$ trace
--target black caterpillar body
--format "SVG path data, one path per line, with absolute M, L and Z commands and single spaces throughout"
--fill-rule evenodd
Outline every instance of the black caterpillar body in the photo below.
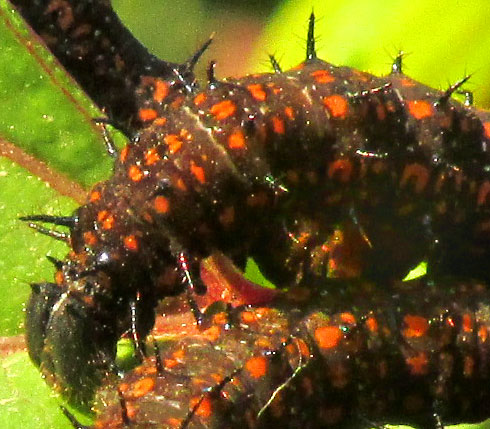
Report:
M 93 389 L 110 369 L 117 339 L 129 328 L 143 336 L 153 324 L 153 309 L 160 297 L 183 292 L 182 273 L 189 289 L 204 292 L 199 283 L 199 265 L 202 259 L 218 249 L 242 268 L 246 258 L 252 255 L 268 278 L 282 288 L 296 284 L 323 284 L 330 256 L 329 239 L 338 226 L 357 238 L 361 264 L 357 274 L 385 283 L 402 278 L 413 265 L 428 257 L 432 274 L 464 274 L 488 280 L 490 181 L 488 177 L 490 129 L 490 115 L 450 99 L 460 83 L 443 92 L 427 88 L 402 74 L 399 62 L 390 76 L 380 78 L 345 67 L 336 67 L 316 58 L 312 15 L 308 37 L 307 60 L 292 70 L 251 76 L 223 81 L 215 80 L 210 66 L 208 86 L 199 89 L 191 70 L 202 49 L 188 63 L 179 66 L 157 61 L 145 53 L 141 65 L 132 67 L 132 55 L 125 48 L 133 43 L 127 31 L 120 40 L 90 12 L 76 12 L 93 6 L 116 22 L 106 2 L 35 1 L 37 13 L 30 14 L 20 1 L 21 9 L 42 35 L 47 27 L 56 40 L 77 47 L 78 22 L 64 27 L 57 5 L 63 5 L 62 12 L 88 20 L 87 38 L 108 38 L 95 45 L 103 58 L 114 53 L 124 66 L 115 68 L 116 60 L 103 61 L 102 74 L 131 94 L 131 103 L 113 120 L 129 133 L 139 130 L 118 156 L 112 178 L 92 189 L 88 201 L 70 218 L 28 216 L 29 221 L 48 221 L 69 226 L 71 251 L 65 261 L 57 263 L 56 283 L 35 285 L 27 310 L 27 334 L 30 356 L 66 395 L 78 401 L 90 401 Z M 111 96 L 98 100 L 109 114 L 117 109 Z M 63 62 L 65 55 L 54 48 Z
M 295 290 L 268 307 L 248 307 L 228 312 L 216 312 L 211 326 L 201 333 L 163 344 L 160 352 L 126 375 L 117 386 L 103 389 L 99 396 L 95 428 L 163 428 L 168 429 L 255 428 L 320 428 L 373 427 L 373 422 L 417 425 L 421 428 L 437 428 L 436 414 L 442 423 L 480 421 L 490 415 L 488 383 L 490 375 L 489 297 L 486 285 L 475 282 L 445 282 L 435 285 L 416 285 L 414 290 L 402 290 L 394 294 L 368 283 L 345 284 L 334 291 Z

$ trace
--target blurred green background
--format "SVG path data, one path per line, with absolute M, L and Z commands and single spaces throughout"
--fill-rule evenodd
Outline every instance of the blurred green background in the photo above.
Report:
M 184 61 L 211 33 L 216 32 L 215 40 L 200 67 L 201 75 L 209 59 L 217 60 L 217 77 L 235 76 L 261 71 L 270 71 L 267 54 L 275 54 L 284 69 L 295 65 L 304 59 L 308 17 L 313 9 L 317 17 L 317 49 L 321 58 L 335 64 L 355 67 L 378 74 L 389 73 L 391 60 L 400 49 L 406 52 L 404 71 L 416 79 L 438 88 L 445 88 L 468 73 L 474 74 L 466 88 L 475 92 L 476 105 L 490 108 L 490 55 L 486 54 L 490 39 L 490 4 L 488 0 L 447 1 L 423 0 L 317 1 L 145 0 L 114 0 L 114 5 L 125 22 L 152 52 L 169 61 Z M 23 352 L 15 352 L 23 326 L 22 304 L 29 294 L 28 282 L 52 279 L 52 269 L 43 255 L 48 254 L 61 257 L 66 251 L 64 247 L 33 233 L 17 220 L 18 215 L 36 213 L 65 214 L 77 206 L 75 202 L 48 188 L 40 178 L 0 155 L 0 287 L 5 298 L 0 310 L 0 335 L 4 345 L 0 357 L 0 428 L 71 428 L 70 424 L 60 413 L 56 402 Z M 102 140 L 86 120 L 98 112 L 46 57 L 46 62 L 56 69 L 55 73 L 72 94 L 76 94 L 77 107 L 82 106 L 86 115 L 79 116 L 72 102 L 59 94 L 59 88 L 52 84 L 23 45 L 16 46 L 10 26 L 0 26 L 0 101 L 3 109 L 0 121 L 0 137 L 13 143 L 85 187 L 110 174 L 110 162 L 102 156 Z M 10 7 L 2 0 L 0 22 L 6 17 L 18 22 L 10 13 Z

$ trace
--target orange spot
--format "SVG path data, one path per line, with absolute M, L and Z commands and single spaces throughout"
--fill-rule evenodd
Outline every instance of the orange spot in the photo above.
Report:
M 182 424 L 182 419 L 174 418 L 172 417 L 168 419 L 167 418 L 166 423 L 167 425 L 172 428 L 180 428 Z
M 153 120 L 158 116 L 157 113 L 157 111 L 153 109 L 143 109 L 145 108 L 139 109 L 138 114 L 138 115 L 141 121 L 145 122 Z
M 180 108 L 182 105 L 185 99 L 185 97 L 183 96 L 178 96 L 180 97 L 176 97 L 171 103 L 171 107 L 176 110 Z
M 295 117 L 294 110 L 290 107 L 286 107 L 284 110 L 285 115 L 289 118 L 287 119 L 293 120 Z
M 250 324 L 256 322 L 257 322 L 257 318 L 255 314 L 253 312 L 249 311 L 244 311 L 240 313 L 240 317 L 243 323 Z
M 406 329 L 404 329 L 403 334 L 406 338 L 416 338 L 421 337 L 425 335 L 429 327 L 427 319 L 423 317 L 419 316 L 409 315 L 404 316 L 404 322 L 406 326 Z
M 157 148 L 151 148 L 144 152 L 145 161 L 147 165 L 151 165 L 156 163 L 161 159 L 159 154 L 157 150 Z
M 330 163 L 328 170 L 328 176 L 331 180 L 339 172 L 339 178 L 342 183 L 347 183 L 350 179 L 351 174 L 353 169 L 352 164 L 349 159 L 339 159 Z
M 246 145 L 244 136 L 241 130 L 238 130 L 230 135 L 228 139 L 228 146 L 232 149 L 241 149 L 245 147 Z
M 486 326 L 483 325 L 479 327 L 478 333 L 478 337 L 481 343 L 485 343 L 487 341 L 488 337 L 488 331 L 486 327 Z
M 226 313 L 227 312 L 222 312 L 215 314 L 213 317 L 213 322 L 218 325 L 224 325 L 228 323 L 228 317 Z
M 413 177 L 415 178 L 415 192 L 418 193 L 422 192 L 426 187 L 429 180 L 429 173 L 428 169 L 424 166 L 417 163 L 413 163 L 405 166 L 402 176 L 401 180 L 400 185 L 403 186 Z
M 172 368 L 173 368 L 179 364 L 179 362 L 177 360 L 173 359 L 164 359 L 164 366 L 169 369 Z
M 181 148 L 183 144 L 182 140 L 181 139 L 178 135 L 174 134 L 170 134 L 164 137 L 164 142 L 168 145 L 169 151 L 172 155 L 178 152 Z
M 316 329 L 315 332 L 315 338 L 319 347 L 323 349 L 327 349 L 336 347 L 340 342 L 342 336 L 341 332 L 337 326 L 324 326 Z
M 98 191 L 92 191 L 89 198 L 90 202 L 96 202 L 100 200 L 101 198 L 101 193 Z
M 194 177 L 203 185 L 206 181 L 204 168 L 195 164 L 192 160 L 191 163 L 190 170 Z
M 377 332 L 378 328 L 378 324 L 377 320 L 373 317 L 369 317 L 366 321 L 366 325 L 369 331 L 373 332 Z
M 163 196 L 157 196 L 154 200 L 154 207 L 157 212 L 161 214 L 165 214 L 168 213 L 170 204 L 167 198 Z
M 210 341 L 213 342 L 217 341 L 220 337 L 220 328 L 217 326 L 213 326 L 207 329 L 208 330 L 203 331 L 203 336 Z
M 206 99 L 207 98 L 205 93 L 198 93 L 194 99 L 194 104 L 197 106 L 201 105 Z
M 335 79 L 327 70 L 316 70 L 310 74 L 315 80 L 318 83 L 330 83 L 336 80 Z
M 265 101 L 267 96 L 261 84 L 251 84 L 247 86 L 247 88 L 250 92 L 253 98 L 259 101 Z
M 137 381 L 131 386 L 131 390 L 130 394 L 135 398 L 139 398 L 145 395 L 153 390 L 155 385 L 155 380 L 152 378 L 147 377 Z
M 212 400 L 207 396 L 200 398 L 192 398 L 190 402 L 191 408 L 194 409 L 194 415 L 204 418 L 208 418 L 212 416 L 213 413 Z
M 107 211 L 103 210 L 98 213 L 97 218 L 99 223 L 102 224 L 102 228 L 108 230 L 112 229 L 114 226 L 115 220 L 114 216 Z
M 484 134 L 487 139 L 490 139 L 490 122 L 484 122 L 483 124 L 484 130 Z
M 486 179 L 479 187 L 478 191 L 477 204 L 479 206 L 486 205 L 487 201 L 490 191 L 490 182 Z
M 126 161 L 129 153 L 129 145 L 126 145 L 122 150 L 120 154 L 120 160 L 123 164 Z
M 138 166 L 134 165 L 132 165 L 129 169 L 129 170 L 128 174 L 131 180 L 135 182 L 138 182 L 142 180 L 144 176 L 144 174 Z
M 343 322 L 348 324 L 353 325 L 356 323 L 356 319 L 354 315 L 353 314 L 348 312 L 343 312 L 345 313 L 341 313 L 340 317 L 342 321 Z
M 428 360 L 427 355 L 423 352 L 421 352 L 415 356 L 407 358 L 406 362 L 410 369 L 411 374 L 416 375 L 423 375 L 427 373 L 428 369 Z
M 91 231 L 88 231 L 83 234 L 84 242 L 88 245 L 92 246 L 96 244 L 97 242 L 97 238 L 95 234 Z
M 177 178 L 175 185 L 179 190 L 183 191 L 187 191 L 187 187 L 184 182 L 182 178 L 178 177 L 180 178 Z
M 462 324 L 463 328 L 463 331 L 467 333 L 471 333 L 473 329 L 473 324 L 472 319 L 470 314 L 464 314 L 463 316 L 463 320 Z
M 133 235 L 129 235 L 129 236 L 124 237 L 123 241 L 124 245 L 125 248 L 130 251 L 134 252 L 138 251 L 138 242 L 137 238 Z
M 167 120 L 165 117 L 159 117 L 154 120 L 154 124 L 158 126 L 162 126 L 166 124 Z
M 414 118 L 418 119 L 422 119 L 427 117 L 431 117 L 434 113 L 432 104 L 426 101 L 422 100 L 414 100 L 408 102 L 408 108 L 409 112 Z
M 153 98 L 157 103 L 161 103 L 167 96 L 169 92 L 169 84 L 166 82 L 157 79 L 155 83 L 155 89 L 153 94 Z
M 405 87 L 412 87 L 416 85 L 414 81 L 408 78 L 404 78 L 400 80 L 400 83 Z
M 225 100 L 223 101 L 213 105 L 210 109 L 211 114 L 215 116 L 217 120 L 222 120 L 227 118 L 231 116 L 235 113 L 236 109 L 236 106 L 234 102 L 230 100 Z
M 62 271 L 57 271 L 55 274 L 55 280 L 56 284 L 60 285 L 63 284 L 64 280 L 64 276 Z
M 253 357 L 247 361 L 245 365 L 245 369 L 249 372 L 252 377 L 257 379 L 262 377 L 267 374 L 268 365 L 267 358 L 258 356 L 260 357 Z
M 185 351 L 184 349 L 180 349 L 172 353 L 172 356 L 176 359 L 180 359 L 180 360 L 184 359 L 185 355 Z
M 348 104 L 344 97 L 337 95 L 334 95 L 323 98 L 323 102 L 324 106 L 328 109 L 333 118 L 338 118 L 343 119 L 347 116 L 348 112 Z
M 285 132 L 285 126 L 284 121 L 280 118 L 276 116 L 275 115 L 272 119 L 273 129 L 276 134 L 281 134 L 282 136 Z

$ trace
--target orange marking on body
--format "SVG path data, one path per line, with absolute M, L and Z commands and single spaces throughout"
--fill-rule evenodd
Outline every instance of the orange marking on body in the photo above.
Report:
M 434 114 L 434 109 L 432 104 L 424 100 L 413 100 L 408 102 L 408 110 L 411 115 L 416 119 L 421 119 L 425 118 L 430 117 Z
M 172 356 L 176 359 L 180 360 L 184 359 L 185 355 L 185 350 L 183 349 L 179 349 L 172 353 Z
M 154 120 L 158 115 L 156 110 L 155 109 L 147 108 L 140 108 L 138 112 L 138 116 L 141 121 L 145 122 Z
M 171 417 L 166 420 L 166 424 L 173 428 L 180 428 L 182 424 L 183 420 L 181 419 Z
M 190 170 L 193 176 L 202 184 L 206 183 L 205 171 L 203 167 L 199 166 L 193 161 L 191 161 Z
M 97 214 L 97 218 L 100 225 L 101 224 L 103 229 L 109 230 L 113 228 L 114 227 L 115 219 L 113 215 L 106 210 L 102 210 Z
M 160 195 L 160 196 L 155 197 L 154 202 L 154 207 L 156 211 L 160 214 L 167 214 L 169 210 L 170 206 L 169 200 L 165 197 Z
M 154 120 L 154 124 L 158 126 L 162 126 L 166 124 L 167 120 L 165 117 L 159 117 Z
M 281 135 L 285 134 L 285 127 L 284 120 L 276 116 L 273 116 L 272 119 L 272 123 L 274 132 Z
M 183 142 L 179 136 L 175 134 L 170 134 L 166 136 L 165 135 L 164 140 L 168 147 L 170 154 L 174 154 L 178 152 L 181 148 L 183 144 Z
M 375 317 L 369 317 L 366 321 L 366 325 L 369 331 L 373 332 L 377 332 L 379 327 L 378 328 L 378 323 Z
M 137 381 L 133 384 L 130 393 L 133 398 L 139 398 L 145 395 L 153 390 L 155 385 L 155 379 L 153 378 L 148 377 Z
M 157 163 L 161 158 L 158 152 L 157 148 L 151 148 L 144 152 L 145 161 L 147 165 L 151 165 Z
M 405 186 L 413 176 L 415 179 L 415 192 L 419 193 L 423 191 L 427 185 L 429 181 L 429 170 L 424 166 L 418 163 L 413 163 L 405 166 L 400 183 L 400 186 Z
M 484 130 L 484 134 L 487 139 L 490 139 L 490 122 L 484 122 L 483 125 Z
M 228 227 L 234 223 L 235 217 L 235 210 L 233 206 L 229 206 L 228 208 L 227 206 L 219 216 L 219 220 L 222 225 L 226 227 Z
M 262 377 L 266 375 L 268 367 L 268 362 L 266 358 L 261 356 L 256 356 L 258 357 L 253 357 L 248 360 L 245 365 L 245 368 L 253 378 L 257 379 Z
M 141 169 L 137 166 L 135 165 L 133 165 L 129 168 L 128 173 L 128 174 L 131 180 L 135 182 L 139 182 L 140 181 L 144 178 L 144 174 Z
M 294 120 L 295 116 L 294 110 L 291 107 L 287 106 L 289 107 L 285 107 L 284 112 L 288 119 L 293 120 Z
M 403 335 L 407 338 L 416 338 L 421 337 L 425 335 L 429 327 L 428 321 L 425 317 L 413 315 L 406 315 L 404 318 L 404 322 L 406 327 L 403 331 Z
M 202 332 L 204 333 L 202 333 L 205 338 L 212 342 L 213 342 L 217 341 L 220 337 L 220 328 L 217 326 L 213 326 Z
M 355 316 L 352 313 L 348 312 L 343 312 L 345 313 L 341 313 L 340 317 L 342 321 L 343 322 L 352 325 L 356 324 L 356 320 Z
M 84 244 L 85 243 L 90 246 L 92 246 L 96 244 L 98 240 L 97 239 L 96 235 L 91 231 L 87 231 L 83 233 Z
M 92 191 L 90 195 L 89 201 L 93 203 L 99 201 L 101 198 L 101 193 L 98 191 Z
M 173 359 L 164 359 L 164 364 L 165 368 L 169 368 L 167 369 L 173 368 L 179 364 L 179 362 L 177 360 Z
M 315 339 L 319 347 L 323 349 L 327 349 L 337 347 L 342 337 L 342 333 L 337 326 L 323 326 L 316 329 L 314 335 Z
M 194 409 L 194 414 L 199 417 L 207 419 L 212 416 L 213 412 L 212 402 L 210 398 L 206 395 L 207 396 L 196 398 L 192 398 L 190 402 L 191 409 Z
M 241 130 L 237 130 L 228 137 L 228 146 L 232 149 L 242 149 L 246 146 L 245 139 L 245 138 L 242 131 Z
M 180 108 L 182 105 L 185 99 L 185 97 L 183 96 L 178 96 L 170 104 L 172 108 L 176 110 Z
M 470 314 L 467 313 L 463 315 L 463 319 L 462 323 L 463 331 L 467 333 L 471 333 L 473 330 L 473 322 Z
M 378 104 L 376 107 L 376 111 L 377 117 L 379 121 L 383 121 L 386 119 L 387 113 L 385 108 L 383 104 Z
M 182 178 L 178 177 L 175 181 L 175 186 L 180 190 L 185 192 L 186 190 L 187 192 L 187 185 L 186 187 L 185 183 Z
M 197 107 L 198 106 L 205 102 L 205 101 L 207 97 L 205 93 L 203 92 L 198 94 L 197 94 L 194 99 L 194 103 Z
M 266 92 L 264 90 L 262 85 L 260 84 L 251 84 L 247 86 L 247 87 L 253 98 L 259 101 L 265 101 L 267 96 Z
M 481 325 L 478 330 L 478 337 L 481 343 L 485 343 L 487 341 L 488 337 L 488 331 L 486 326 L 482 325 Z
M 225 100 L 213 105 L 210 109 L 211 114 L 215 116 L 217 120 L 222 120 L 227 118 L 233 115 L 236 111 L 236 106 L 234 102 L 230 100 Z
M 121 150 L 120 156 L 120 160 L 123 164 L 126 161 L 130 150 L 129 145 L 127 145 Z
M 317 70 L 310 73 L 310 74 L 314 79 L 317 83 L 322 83 L 322 84 L 334 82 L 335 78 L 326 70 Z
M 160 103 L 166 98 L 169 92 L 169 84 L 166 82 L 159 79 L 158 78 L 155 82 L 155 90 L 154 88 L 153 98 L 155 102 Z
M 487 205 L 487 201 L 490 193 L 490 182 L 486 179 L 479 187 L 478 191 L 477 204 L 478 206 Z
M 62 271 L 61 270 L 57 270 L 55 274 L 55 281 L 57 285 L 62 285 L 64 281 L 64 276 Z
M 408 78 L 404 78 L 400 80 L 401 85 L 405 87 L 412 87 L 416 85 L 414 81 Z
M 331 115 L 335 118 L 344 119 L 348 114 L 348 102 L 343 96 L 339 95 L 333 95 L 324 98 L 323 101 L 324 106 L 328 109 Z
M 248 311 L 243 311 L 240 313 L 240 317 L 243 323 L 249 324 L 257 322 L 257 317 L 254 312 Z
M 428 370 L 428 358 L 425 352 L 420 352 L 415 356 L 409 357 L 405 360 L 410 369 L 411 374 L 416 375 L 423 375 L 427 374 Z
M 353 169 L 352 162 L 348 159 L 339 159 L 330 163 L 328 169 L 328 177 L 331 179 L 337 175 L 342 183 L 347 183 L 350 179 Z
M 138 241 L 135 235 L 129 235 L 125 237 L 124 236 L 123 243 L 125 248 L 130 251 L 134 252 L 138 251 L 139 246 L 138 245 Z
M 213 316 L 213 322 L 218 325 L 224 325 L 228 323 L 228 317 L 226 312 L 219 312 Z

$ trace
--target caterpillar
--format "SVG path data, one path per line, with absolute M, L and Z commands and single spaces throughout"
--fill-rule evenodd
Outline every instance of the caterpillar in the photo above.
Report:
M 122 128 L 132 140 L 117 156 L 112 178 L 92 188 L 88 201 L 69 217 L 34 215 L 23 217 L 28 222 L 46 222 L 68 227 L 70 252 L 65 261 L 56 261 L 56 282 L 33 285 L 26 321 L 29 355 L 52 383 L 77 402 L 90 402 L 94 388 L 112 367 L 117 339 L 130 327 L 141 337 L 153 326 L 153 308 L 161 297 L 186 292 L 206 292 L 199 280 L 199 263 L 215 251 L 221 251 L 242 268 L 248 255 L 254 258 L 267 277 L 280 286 L 323 284 L 331 255 L 330 238 L 339 224 L 358 253 L 355 274 L 387 284 L 403 277 L 416 262 L 428 257 L 432 277 L 442 274 L 466 275 L 487 280 L 489 183 L 488 176 L 489 113 L 452 101 L 451 96 L 467 79 L 439 92 L 415 82 L 402 73 L 401 57 L 396 61 L 391 74 L 381 78 L 346 67 L 337 67 L 316 58 L 313 14 L 310 19 L 305 62 L 286 72 L 273 59 L 274 73 L 217 81 L 210 65 L 207 84 L 200 88 L 191 70 L 208 43 L 185 64 L 177 65 L 154 59 L 124 30 L 120 39 L 111 32 L 122 27 L 106 2 L 37 1 L 32 16 L 22 2 L 14 1 L 40 34 L 54 41 L 55 50 L 62 60 L 65 50 L 55 48 L 60 41 L 74 48 L 94 38 L 105 43 L 85 44 L 96 49 L 87 58 L 103 58 L 101 73 L 131 101 L 118 107 L 111 95 L 97 100 L 109 114 L 109 120 Z M 126 48 L 134 45 L 142 63 Z M 79 81 L 83 83 L 90 71 L 80 73 Z
M 365 282 L 346 282 L 333 291 L 296 288 L 269 306 L 247 306 L 233 310 L 215 309 L 212 326 L 202 332 L 165 343 L 140 366 L 128 373 L 115 386 L 106 387 L 99 393 L 96 409 L 98 413 L 94 428 L 152 427 L 157 428 L 263 428 L 274 427 L 289 428 L 372 427 L 374 423 L 409 424 L 425 428 L 438 427 L 442 424 L 483 420 L 490 415 L 488 398 L 489 356 L 489 301 L 487 285 L 477 282 L 446 281 L 433 285 L 421 284 L 402 287 L 396 294 L 387 292 L 387 288 Z M 422 298 L 415 291 L 423 292 Z

